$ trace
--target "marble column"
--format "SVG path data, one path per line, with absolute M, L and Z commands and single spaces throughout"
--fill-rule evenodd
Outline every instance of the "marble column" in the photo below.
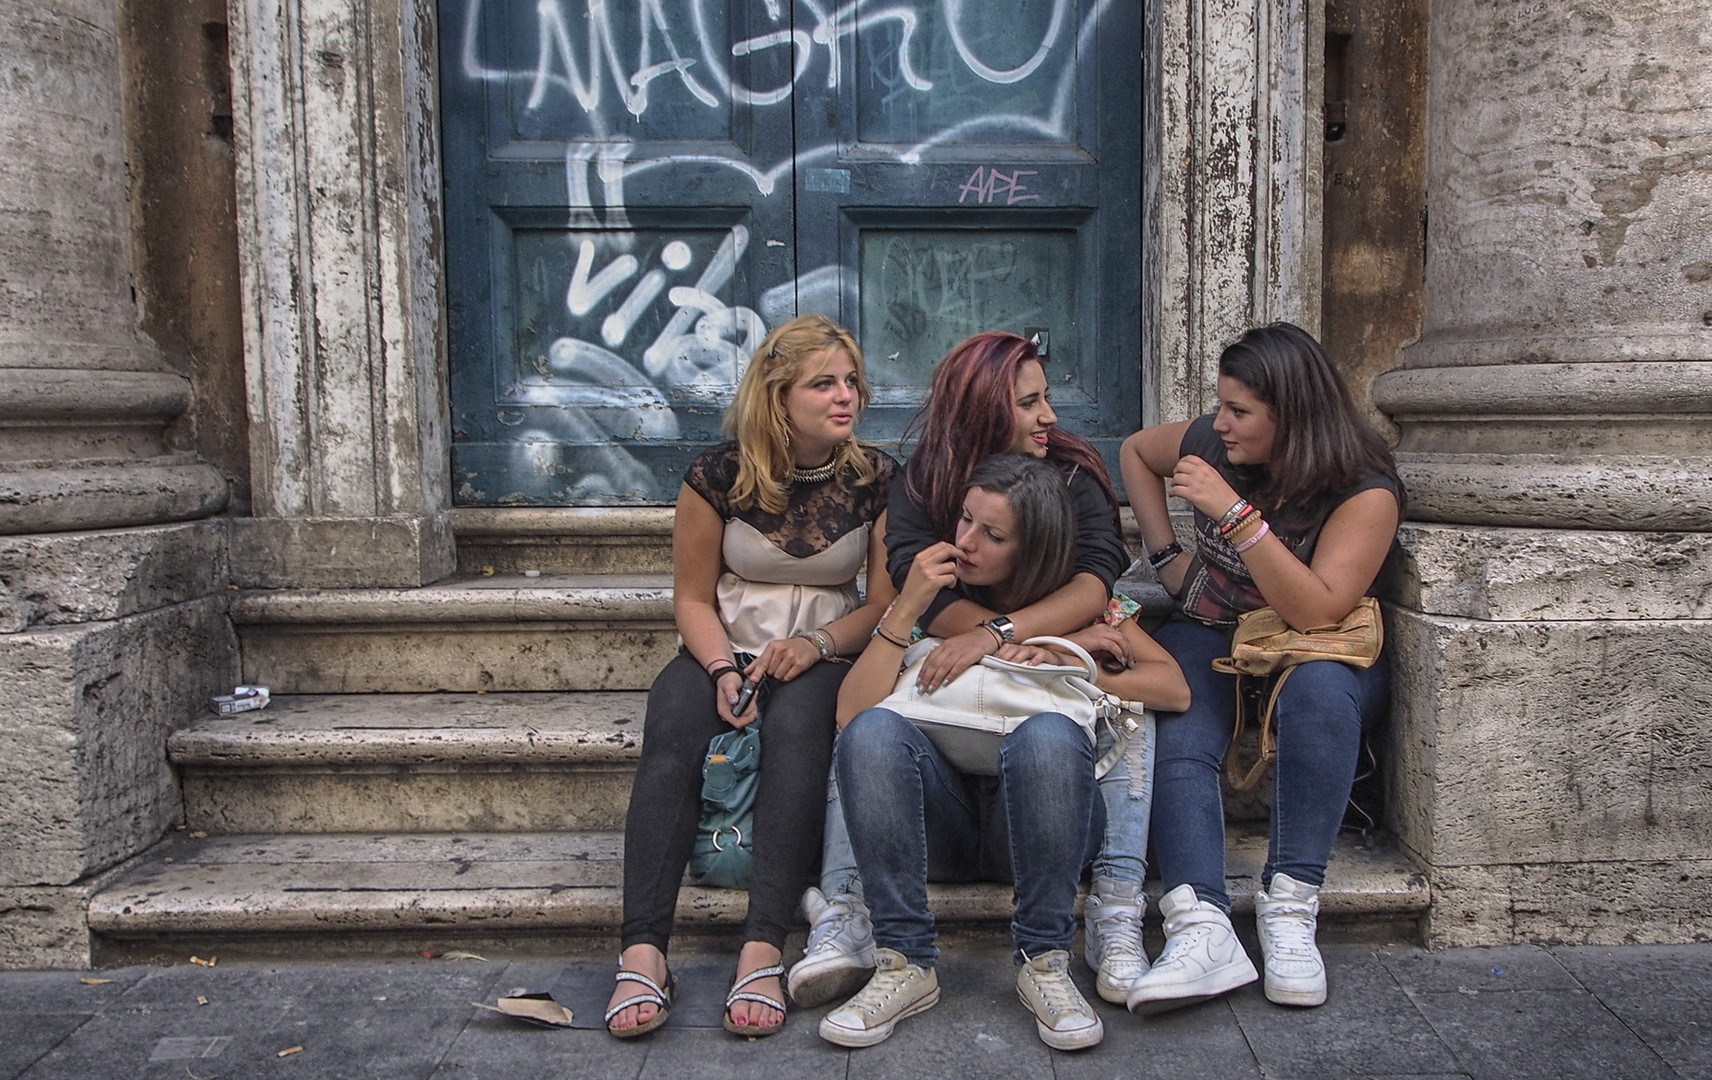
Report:
M 167 429 L 188 407 L 192 388 L 138 332 L 134 298 L 119 7 L 113 0 L 0 0 L 0 258 L 0 761 L 0 966 L 87 964 L 86 900 L 102 874 L 158 839 L 176 816 L 180 800 L 162 749 L 168 732 L 198 714 L 206 697 L 236 672 L 235 646 L 225 619 L 224 531 L 208 517 L 225 507 L 228 486 L 220 473 L 168 444 Z
M 1424 333 L 1372 392 L 1402 430 L 1398 459 L 1411 499 L 1391 634 L 1399 674 L 1392 738 L 1392 809 L 1404 844 L 1429 870 L 1435 892 L 1430 937 L 1445 944 L 1546 939 L 1594 942 L 1703 940 L 1712 907 L 1712 560 L 1706 534 L 1712 527 L 1712 94 L 1706 77 L 1707 9 L 1683 0 L 1557 5 L 1507 0 L 1445 0 L 1431 5 L 1427 282 Z

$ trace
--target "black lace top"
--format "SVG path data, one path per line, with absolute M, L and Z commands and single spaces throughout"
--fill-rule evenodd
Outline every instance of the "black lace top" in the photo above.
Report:
M 871 526 L 886 508 L 897 463 L 879 450 L 869 450 L 877 475 L 873 485 L 845 488 L 835 477 L 815 483 L 793 483 L 786 509 L 781 515 L 732 506 L 729 493 L 738 471 L 738 446 L 731 441 L 699 454 L 686 475 L 686 484 L 712 506 L 725 522 L 721 544 L 722 571 L 715 587 L 720 617 L 734 650 L 757 655 L 770 641 L 829 624 L 856 608 L 860 601 L 856 580 L 867 554 Z
M 845 489 L 835 478 L 816 484 L 795 484 L 790 488 L 788 505 L 784 514 L 770 514 L 757 507 L 738 510 L 732 504 L 728 495 L 738 473 L 738 450 L 736 442 L 726 442 L 703 452 L 691 465 L 684 481 L 708 502 L 726 521 L 743 521 L 786 554 L 801 559 L 823 552 L 849 533 L 872 524 L 886 508 L 897 462 L 884 452 L 869 447 L 868 454 L 876 466 L 877 480 L 869 487 Z

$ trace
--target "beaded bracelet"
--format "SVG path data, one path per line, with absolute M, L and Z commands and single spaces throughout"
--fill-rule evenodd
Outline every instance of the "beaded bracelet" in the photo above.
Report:
M 1262 520 L 1260 526 L 1251 537 L 1234 545 L 1234 550 L 1240 554 L 1245 552 L 1254 546 L 1271 531 L 1270 526 L 1266 521 Z
M 1217 524 L 1221 531 L 1225 530 L 1247 511 L 1252 507 L 1248 500 L 1240 498 L 1231 506 Z
M 1261 517 L 1261 512 L 1256 508 L 1251 507 L 1233 522 L 1227 525 L 1221 524 L 1219 527 L 1220 535 L 1228 537 L 1240 531 Z

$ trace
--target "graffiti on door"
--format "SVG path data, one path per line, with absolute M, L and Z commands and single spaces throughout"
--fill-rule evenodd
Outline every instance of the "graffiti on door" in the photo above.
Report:
M 865 174 L 848 160 L 857 146 L 862 164 L 911 170 L 911 206 L 978 207 L 989 214 L 1038 208 L 1053 193 L 1053 171 L 1027 149 L 1073 145 L 1079 105 L 1077 55 L 1089 51 L 1110 0 L 727 0 L 536 0 L 469 0 L 450 22 L 459 78 L 480 90 L 515 157 L 563 157 L 557 212 L 499 206 L 508 255 L 495 273 L 511 281 L 487 303 L 494 326 L 469 356 L 493 344 L 491 389 L 472 390 L 454 374 L 454 429 L 471 449 L 454 453 L 459 503 L 548 505 L 672 499 L 689 446 L 711 442 L 737 377 L 768 328 L 804 310 L 860 319 L 881 401 L 909 401 L 945 348 L 967 333 L 1028 318 L 1033 310 L 1074 303 L 1073 236 L 1060 229 L 1028 231 L 988 219 L 983 230 L 877 230 L 853 266 L 801 239 L 794 203 L 820 191 L 844 198 Z M 936 149 L 996 143 L 1010 154 L 934 168 Z M 824 120 L 825 139 L 805 132 L 804 114 Z M 747 192 L 748 210 L 729 207 L 735 187 Z

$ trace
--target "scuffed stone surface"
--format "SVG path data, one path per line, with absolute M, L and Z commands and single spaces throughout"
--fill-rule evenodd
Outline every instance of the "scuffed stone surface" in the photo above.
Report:
M 206 522 L 111 531 L 0 537 L 0 632 L 14 632 L 28 627 L 106 621 L 227 592 L 224 523 Z
M 1596 863 L 1712 859 L 1712 648 L 1712 620 L 1678 620 L 1497 624 L 1448 619 L 1394 610 L 1388 622 L 1394 677 L 1393 710 L 1389 732 L 1389 814 L 1406 848 L 1433 869 L 1530 863 Z
M 1612 945 L 1702 942 L 1712 940 L 1712 861 L 1703 858 L 1665 861 L 1630 860 L 1571 863 L 1523 863 L 1486 866 L 1440 866 L 1432 870 L 1434 902 L 1427 924 L 1427 945 L 1445 947 L 1522 943 Z
M 1633 533 L 1447 526 L 1408 522 L 1400 530 L 1399 543 L 1403 557 L 1389 564 L 1383 587 L 1387 599 L 1425 614 L 1493 621 L 1612 619 L 1712 619 L 1712 539 L 1701 533 Z
M 0 969 L 84 969 L 91 966 L 92 954 L 87 925 L 87 905 L 94 890 L 88 886 L 75 885 L 64 887 L 0 886 Z
M 216 471 L 188 456 L 161 455 L 132 462 L 74 464 L 0 470 L 0 535 L 108 529 L 206 517 L 224 508 L 228 495 L 227 481 Z
M 242 628 L 244 681 L 270 685 L 291 693 L 409 693 L 429 691 L 597 690 L 645 690 L 678 649 L 678 639 L 668 617 L 655 626 L 620 625 L 602 626 L 597 622 L 447 623 L 437 627 L 350 627 L 248 626 Z
M 451 574 L 457 560 L 447 514 L 440 513 L 424 517 L 276 518 L 234 519 L 231 524 L 231 559 L 233 579 L 241 585 L 265 588 L 412 588 L 439 580 Z
M 232 687 L 236 670 L 235 640 L 224 617 L 224 598 L 213 598 L 112 621 L 22 632 L 0 637 L 0 760 L 7 762 L 0 784 L 0 886 L 67 885 L 126 858 L 154 842 L 179 814 L 179 797 L 164 751 L 167 734 L 205 712 L 207 697 Z

